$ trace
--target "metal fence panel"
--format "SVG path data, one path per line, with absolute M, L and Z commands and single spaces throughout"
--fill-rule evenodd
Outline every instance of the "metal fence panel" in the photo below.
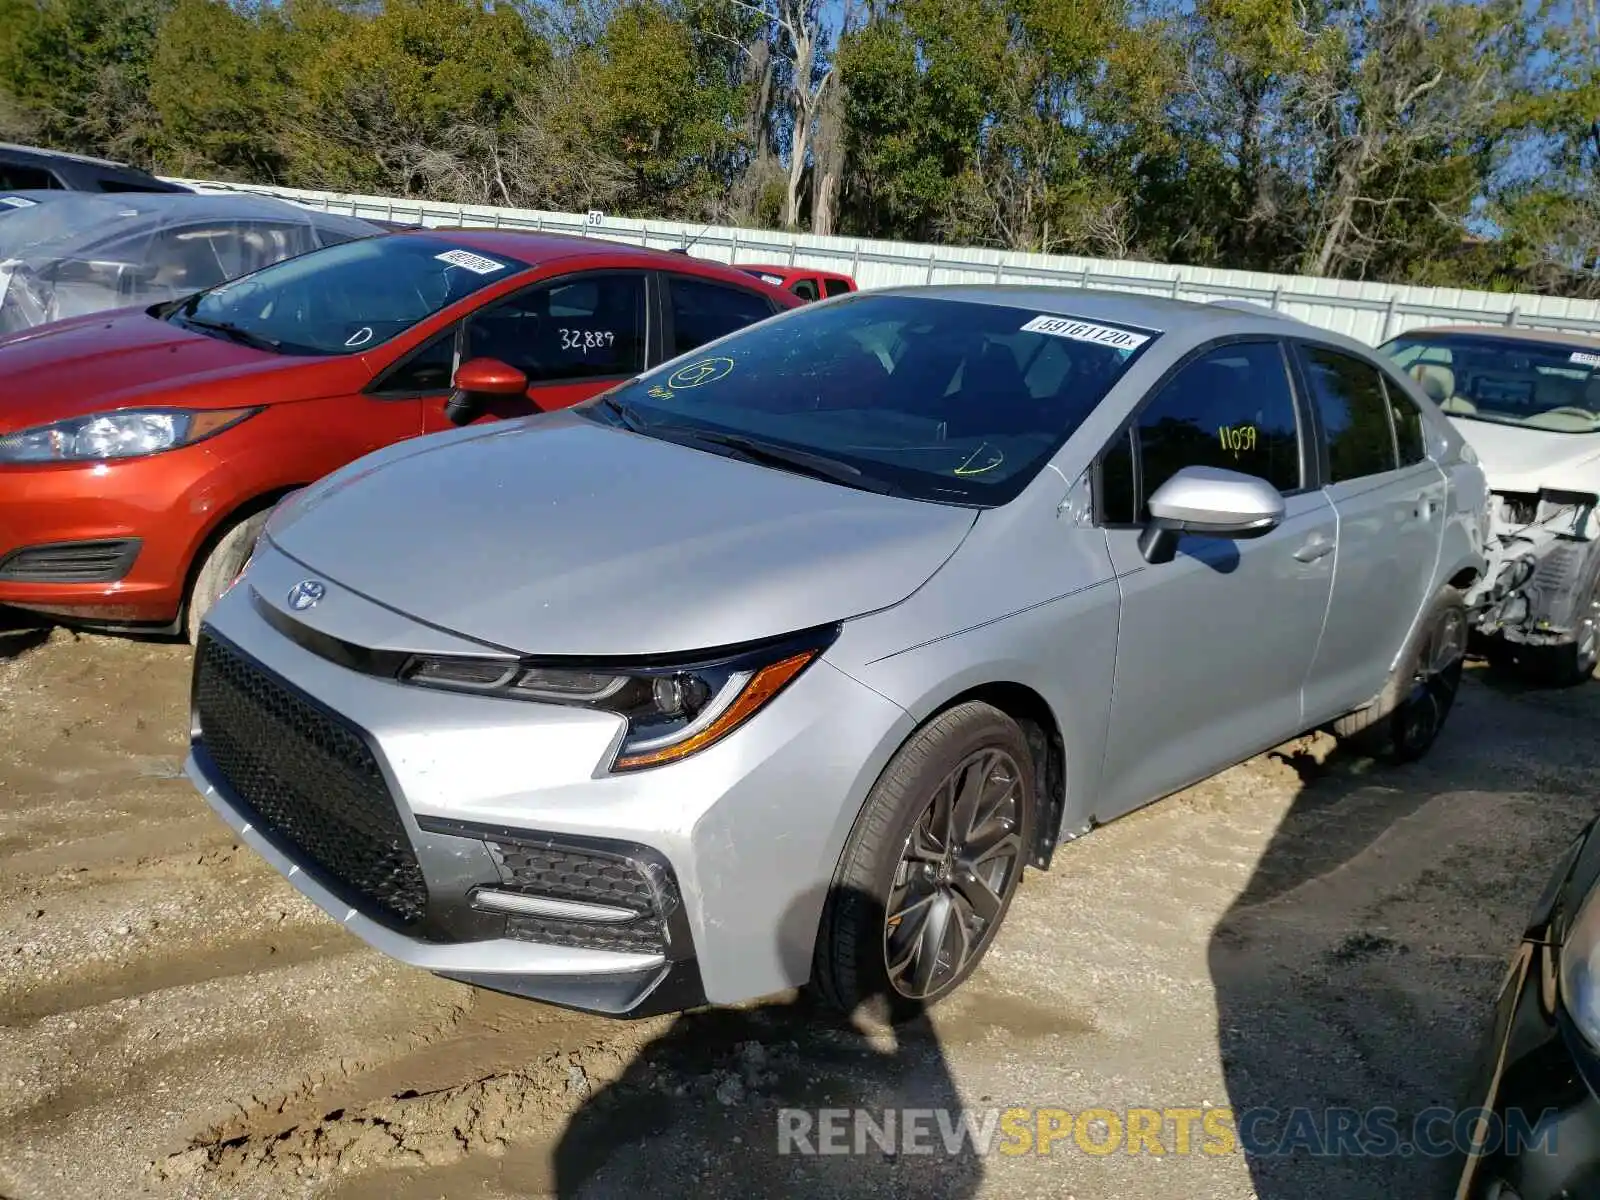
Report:
M 1127 291 L 1199 301 L 1234 299 L 1259 303 L 1309 323 L 1374 343 L 1423 325 L 1492 324 L 1600 334 L 1600 301 L 1446 288 L 1421 287 L 1210 268 L 908 243 L 609 217 L 593 227 L 587 215 L 180 179 L 192 186 L 263 193 L 310 206 L 367 218 L 441 226 L 463 226 L 558 232 L 661 249 L 692 247 L 695 255 L 723 262 L 770 263 L 836 270 L 851 274 L 862 289 L 941 283 L 1039 284 Z

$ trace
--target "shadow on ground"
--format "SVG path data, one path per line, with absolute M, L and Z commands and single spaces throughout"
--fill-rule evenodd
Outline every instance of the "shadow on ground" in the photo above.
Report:
M 588 1099 L 570 1122 L 554 1154 L 555 1194 L 563 1200 L 599 1200 L 603 1197 L 799 1196 L 870 1200 L 904 1197 L 962 1200 L 978 1195 L 983 1166 L 968 1144 L 960 1153 L 947 1153 L 937 1113 L 929 1113 L 907 1154 L 906 1126 L 884 1125 L 885 1110 L 925 1109 L 943 1111 L 947 1122 L 962 1104 L 933 1027 L 923 1015 L 896 1027 L 892 1035 L 869 1036 L 856 1024 L 824 1010 L 803 995 L 798 1000 L 748 1009 L 699 1011 L 682 1015 L 635 1056 L 623 1076 Z M 831 1140 L 823 1123 L 827 1109 L 864 1110 L 876 1118 L 876 1128 L 861 1127 L 843 1115 Z
M 1391 769 L 1336 751 L 1323 762 L 1292 756 L 1303 786 L 1246 886 L 1214 930 L 1208 957 L 1218 1008 L 1218 1042 L 1228 1092 L 1259 1200 L 1353 1200 L 1450 1196 L 1461 1164 L 1459 1157 L 1405 1151 L 1418 1117 L 1437 1105 L 1458 1109 L 1474 1103 L 1470 1077 L 1498 983 L 1554 858 L 1596 808 L 1597 790 L 1588 782 L 1600 761 L 1600 683 L 1551 703 L 1549 698 L 1482 681 L 1483 672 L 1471 671 L 1441 739 L 1423 762 Z M 1442 924 L 1427 914 L 1459 914 Z
M 0 607 L 0 661 L 19 657 L 46 642 L 50 634 L 50 626 L 34 615 Z

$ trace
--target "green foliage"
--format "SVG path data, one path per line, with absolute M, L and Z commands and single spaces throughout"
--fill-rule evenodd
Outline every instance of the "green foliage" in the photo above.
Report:
M 149 71 L 158 29 L 167 8 L 167 0 L 0 0 L 0 92 L 40 140 L 63 148 L 148 156 L 157 132 L 148 105 Z
M 816 24 L 833 9 L 795 0 L 0 0 L 0 136 L 122 157 L 181 173 L 474 201 L 775 225 L 796 201 L 802 226 L 822 195 L 839 233 L 1434 284 L 1600 294 L 1600 30 L 1590 8 L 1543 0 L 1204 0 L 1183 7 L 1126 0 L 873 0 L 846 31 Z M 809 136 L 793 138 L 798 113 Z
M 272 180 L 281 177 L 285 164 L 281 119 L 293 85 L 288 30 L 274 13 L 253 20 L 221 0 L 177 0 L 162 25 L 151 72 L 150 99 L 161 125 L 170 169 L 203 173 L 209 170 L 227 177 Z
M 630 206 L 643 215 L 697 213 L 728 184 L 722 167 L 743 145 L 736 129 L 741 100 L 739 88 L 727 78 L 716 53 L 696 40 L 694 29 L 660 3 L 636 0 L 616 9 L 604 29 L 591 78 L 601 102 L 604 125 L 595 131 L 634 176 L 636 196 Z

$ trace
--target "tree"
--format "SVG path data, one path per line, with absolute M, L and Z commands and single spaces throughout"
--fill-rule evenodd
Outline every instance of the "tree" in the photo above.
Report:
M 305 65 L 296 75 L 292 107 L 286 121 L 286 138 L 295 176 L 318 185 L 415 195 L 426 189 L 425 163 L 439 151 L 462 141 L 462 127 L 502 129 L 521 93 L 549 66 L 550 48 L 512 8 L 486 8 L 471 0 L 388 0 L 375 16 L 361 17 L 319 0 L 308 0 L 291 12 L 294 40 Z
M 826 60 L 828 34 L 823 18 L 825 8 L 821 0 L 760 0 L 760 4 L 744 0 L 729 0 L 733 7 L 761 19 L 771 27 L 771 56 L 784 67 L 781 84 L 788 137 L 788 163 L 783 218 L 785 228 L 798 228 L 802 187 L 818 119 L 835 76 L 835 66 Z
M 592 82 L 604 100 L 604 116 L 597 130 L 614 153 L 634 174 L 632 206 L 640 212 L 702 216 L 715 208 L 728 183 L 724 167 L 742 151 L 740 90 L 706 38 L 698 38 L 691 22 L 650 0 L 633 0 L 616 10 L 604 30 Z
M 1340 35 L 1340 53 L 1323 59 L 1303 83 L 1296 99 L 1322 153 L 1312 180 L 1312 207 L 1302 271 L 1311 274 L 1365 274 L 1372 259 L 1383 248 L 1405 255 L 1408 240 L 1428 236 L 1430 222 L 1446 224 L 1457 241 L 1480 179 L 1470 166 L 1484 138 L 1496 127 L 1516 62 L 1527 45 L 1527 27 L 1517 0 L 1489 0 L 1482 4 L 1454 4 L 1423 0 L 1386 0 L 1375 6 L 1341 0 L 1330 15 Z
M 0 0 L 0 92 L 13 125 L 24 126 L 41 142 L 66 149 L 113 154 L 144 164 L 152 162 L 159 123 L 148 102 L 150 63 L 167 0 Z
M 163 142 L 178 169 L 217 173 L 230 178 L 272 181 L 282 179 L 286 165 L 282 125 L 293 83 L 287 29 L 276 10 L 263 10 L 254 19 L 222 0 L 177 0 L 160 28 L 151 74 L 150 99 L 161 126 Z
M 1547 68 L 1523 88 L 1498 145 L 1496 184 L 1487 207 L 1488 218 L 1500 231 L 1495 266 L 1520 288 L 1559 294 L 1600 297 L 1600 10 L 1592 0 L 1572 6 L 1564 22 L 1544 13 L 1539 28 L 1539 59 Z

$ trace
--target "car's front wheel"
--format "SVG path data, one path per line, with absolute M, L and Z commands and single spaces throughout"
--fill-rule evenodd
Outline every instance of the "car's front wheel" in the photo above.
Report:
M 212 605 L 231 585 L 248 562 L 269 514 L 264 510 L 236 523 L 222 535 L 208 553 L 196 575 L 186 603 L 185 622 L 190 643 L 197 643 L 201 622 Z
M 813 965 L 812 987 L 829 1006 L 848 1013 L 860 1009 L 892 1023 L 907 1019 L 951 993 L 970 975 L 992 943 L 1020 882 L 1032 833 L 1035 770 L 1028 744 L 1016 722 L 989 704 L 968 701 L 947 709 L 914 734 L 898 751 L 873 788 L 847 842 L 823 916 Z

